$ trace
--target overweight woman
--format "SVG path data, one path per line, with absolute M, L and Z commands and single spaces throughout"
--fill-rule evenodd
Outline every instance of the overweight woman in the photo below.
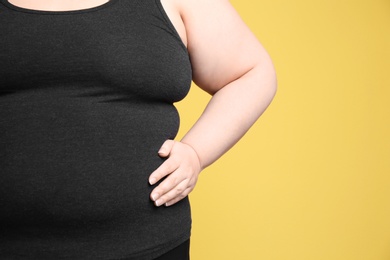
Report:
M 227 0 L 0 0 L 0 259 L 93 259 L 182 260 L 189 259 L 189 242 L 191 227 L 190 208 L 187 195 L 193 190 L 201 171 L 215 161 L 238 141 L 264 111 L 273 98 L 276 88 L 275 72 L 269 56 L 240 18 Z M 179 125 L 179 116 L 173 104 L 186 96 L 192 82 L 212 96 L 204 112 L 182 140 L 175 140 Z

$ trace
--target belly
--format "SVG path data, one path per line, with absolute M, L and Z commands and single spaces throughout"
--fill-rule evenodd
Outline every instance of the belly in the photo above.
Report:
M 0 223 L 9 226 L 14 224 L 51 226 L 72 225 L 84 225 L 88 223 L 109 223 L 119 218 L 126 218 L 127 222 L 137 223 L 154 209 L 149 195 L 153 187 L 148 185 L 148 176 L 164 161 L 157 154 L 158 149 L 166 139 L 176 137 L 179 120 L 177 112 L 171 103 L 114 98 L 106 95 L 91 95 L 75 91 L 56 90 L 37 90 L 20 94 L 11 94 L 0 97 Z

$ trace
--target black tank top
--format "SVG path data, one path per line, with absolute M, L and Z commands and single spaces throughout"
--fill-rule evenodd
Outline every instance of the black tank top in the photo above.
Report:
M 186 48 L 168 18 L 159 0 L 113 0 L 97 7 L 82 10 L 58 12 L 29 10 L 12 5 L 6 0 L 0 0 L 0 259 L 152 259 L 170 250 L 189 238 L 191 223 L 189 203 L 187 199 L 171 207 L 155 207 L 149 197 L 154 186 L 148 185 L 148 176 L 164 161 L 156 153 L 165 140 L 175 138 L 179 125 L 179 116 L 173 104 L 186 96 L 191 82 L 191 66 Z

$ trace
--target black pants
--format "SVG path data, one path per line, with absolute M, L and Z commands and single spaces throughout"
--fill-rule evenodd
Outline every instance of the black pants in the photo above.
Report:
M 189 260 L 190 240 L 187 240 L 187 241 L 183 243 L 177 247 L 168 252 L 161 256 L 155 259 L 156 260 Z

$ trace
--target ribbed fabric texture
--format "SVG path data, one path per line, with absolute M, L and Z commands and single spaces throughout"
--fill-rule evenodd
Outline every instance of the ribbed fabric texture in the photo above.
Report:
M 161 255 L 187 240 L 190 236 L 191 222 L 188 198 L 171 207 L 156 208 L 148 197 L 153 188 L 148 183 L 148 176 L 164 161 L 156 153 L 164 141 L 176 137 L 179 125 L 179 116 L 173 104 L 186 96 L 191 82 L 191 66 L 186 49 L 164 11 L 159 0 L 113 0 L 101 6 L 78 11 L 62 12 L 35 11 L 14 6 L 5 0 L 0 1 L 0 259 L 126 259 L 149 260 Z

